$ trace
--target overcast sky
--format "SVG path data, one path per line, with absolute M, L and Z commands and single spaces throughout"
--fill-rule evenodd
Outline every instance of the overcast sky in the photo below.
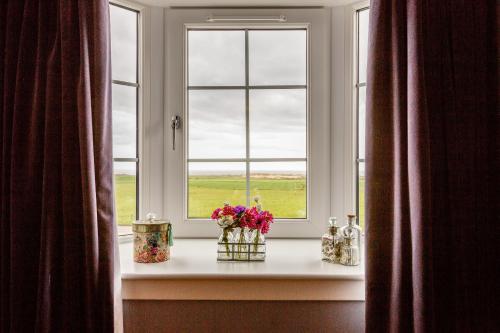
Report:
M 249 102 L 250 156 L 262 158 L 301 158 L 306 157 L 306 89 L 262 89 L 250 91 Z M 189 111 L 189 158 L 245 158 L 245 90 L 237 90 L 191 90 L 188 95 Z M 306 34 L 305 30 L 282 31 L 249 31 L 249 85 L 306 85 Z M 189 31 L 188 43 L 189 85 L 196 86 L 245 85 L 245 33 L 241 31 Z M 136 82 L 136 15 L 132 12 L 111 6 L 112 61 L 113 79 Z M 113 140 L 115 157 L 136 157 L 136 104 L 136 89 L 132 87 L 113 85 Z M 258 171 L 277 171 L 286 170 L 305 171 L 305 163 L 255 163 L 251 169 Z M 204 170 L 211 172 L 227 170 L 244 170 L 244 164 L 200 163 L 189 167 L 193 172 Z M 121 171 L 131 170 L 132 164 L 121 163 L 115 167 Z M 363 144 L 359 152 L 365 150 Z

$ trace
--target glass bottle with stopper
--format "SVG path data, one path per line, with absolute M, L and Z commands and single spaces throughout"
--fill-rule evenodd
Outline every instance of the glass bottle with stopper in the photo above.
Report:
M 344 238 L 344 243 L 342 249 L 341 260 L 341 264 L 349 266 L 356 266 L 360 264 L 360 249 L 358 246 L 353 233 L 349 233 L 352 229 L 348 231 L 348 234 Z
M 361 249 L 361 229 L 356 223 L 356 215 L 352 214 L 347 215 L 348 219 L 348 223 L 346 226 L 342 227 L 340 233 L 344 237 L 345 245 L 347 245 L 347 238 L 350 238 L 349 243 L 351 243 L 351 246 L 357 248 L 358 258 L 357 260 L 359 265 Z
M 335 263 L 340 263 L 341 250 L 343 239 L 339 232 L 339 228 L 337 224 L 337 217 L 330 217 L 329 222 L 329 232 L 325 233 L 322 237 L 322 260 Z

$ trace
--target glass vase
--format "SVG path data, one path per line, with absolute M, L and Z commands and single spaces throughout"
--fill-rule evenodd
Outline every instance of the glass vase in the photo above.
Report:
M 249 244 L 248 234 L 245 229 L 246 228 L 239 228 L 237 232 L 235 234 L 233 240 L 233 245 L 234 259 L 237 260 L 249 260 L 249 251 L 248 242 Z
M 266 251 L 265 236 L 259 231 L 261 230 L 255 229 L 257 230 L 252 230 L 250 237 L 250 260 L 264 260 Z
M 218 260 L 233 260 L 232 245 L 234 239 L 233 231 L 228 228 L 224 228 L 218 240 Z

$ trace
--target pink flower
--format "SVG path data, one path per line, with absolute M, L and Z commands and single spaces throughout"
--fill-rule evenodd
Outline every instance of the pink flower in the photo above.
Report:
M 240 225 L 242 225 L 245 227 L 252 229 L 256 229 L 257 224 L 257 218 L 259 213 L 255 207 L 253 207 L 249 209 L 246 209 L 240 220 Z
M 211 216 L 212 219 L 217 220 L 219 216 L 219 214 L 221 210 L 221 208 L 216 208 L 218 209 L 215 209 Z
M 267 211 L 262 211 L 258 214 L 257 221 L 257 228 L 255 229 L 259 229 L 262 234 L 267 234 L 270 228 L 270 224 L 273 223 L 273 215 Z

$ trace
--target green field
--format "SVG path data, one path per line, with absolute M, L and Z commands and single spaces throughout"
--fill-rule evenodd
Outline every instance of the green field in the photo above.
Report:
M 117 223 L 120 225 L 131 225 L 132 221 L 136 219 L 136 176 L 130 175 L 119 175 L 121 174 L 115 176 L 115 197 L 117 217 Z
M 306 186 L 305 177 L 296 176 L 264 175 L 259 175 L 251 178 L 250 185 L 251 197 L 259 196 L 264 209 L 269 210 L 277 218 L 302 218 L 306 216 Z M 189 180 L 188 189 L 190 199 L 188 209 L 189 217 L 194 218 L 209 217 L 214 209 L 221 206 L 226 200 L 233 205 L 241 204 L 245 206 L 246 190 L 245 178 L 240 176 L 191 176 Z M 130 225 L 135 218 L 135 191 L 136 187 L 135 176 L 127 175 L 115 175 L 115 193 L 117 212 L 117 220 L 119 225 Z M 360 225 L 364 227 L 364 178 L 360 178 Z

